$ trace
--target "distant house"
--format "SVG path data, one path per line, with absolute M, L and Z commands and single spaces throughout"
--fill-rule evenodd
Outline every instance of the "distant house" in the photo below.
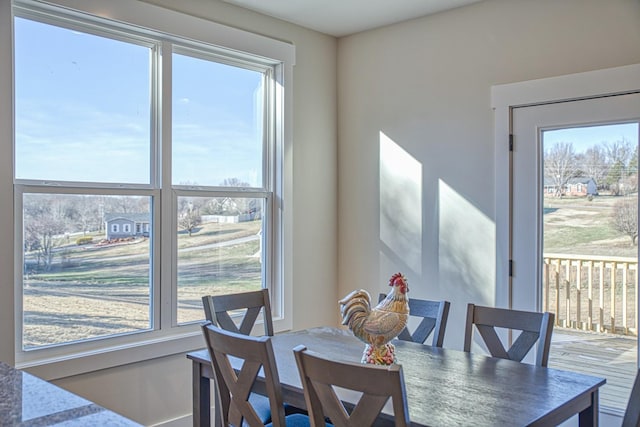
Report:
M 105 223 L 106 237 L 108 240 L 120 238 L 149 236 L 150 224 L 150 213 L 106 213 L 104 219 Z
M 568 181 L 564 188 L 563 194 L 573 196 L 583 196 L 596 195 L 598 194 L 596 181 L 592 178 L 581 177 L 579 178 L 573 178 Z M 551 180 L 545 179 L 544 186 L 544 193 L 556 195 L 560 193 Z

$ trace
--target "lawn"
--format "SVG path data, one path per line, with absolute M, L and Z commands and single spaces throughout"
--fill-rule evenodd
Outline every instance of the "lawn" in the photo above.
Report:
M 594 255 L 632 257 L 637 257 L 637 246 L 633 245 L 630 238 L 613 227 L 611 218 L 613 214 L 615 203 L 621 198 L 612 196 L 596 196 L 590 201 L 584 197 L 566 197 L 562 198 L 544 197 L 544 253 L 560 253 L 580 255 Z
M 33 268 L 35 260 L 33 254 L 27 254 L 26 261 L 30 268 L 24 279 L 24 346 L 28 348 L 150 329 L 152 300 L 150 281 L 152 276 L 149 255 L 150 241 L 146 238 L 110 245 L 99 245 L 96 237 L 93 244 L 79 246 L 70 244 L 57 248 L 52 267 L 47 271 L 41 271 Z M 260 255 L 260 237 L 261 221 L 232 224 L 209 223 L 203 225 L 190 236 L 186 233 L 178 233 L 177 305 L 179 323 L 204 320 L 201 302 L 202 295 L 256 290 L 261 287 L 262 267 Z

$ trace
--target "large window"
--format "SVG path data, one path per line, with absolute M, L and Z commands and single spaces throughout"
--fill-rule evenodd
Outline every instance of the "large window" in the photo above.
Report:
M 282 314 L 282 232 L 280 208 L 273 198 L 281 197 L 283 120 L 281 116 L 282 62 L 175 35 L 51 8 L 22 3 L 14 7 L 14 203 L 17 253 L 16 296 L 17 360 L 25 361 L 171 337 L 186 331 L 193 332 L 204 318 L 201 296 L 269 288 L 274 296 L 275 316 Z

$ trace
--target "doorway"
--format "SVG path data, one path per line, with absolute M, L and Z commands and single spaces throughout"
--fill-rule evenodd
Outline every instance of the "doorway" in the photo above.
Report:
M 625 409 L 638 364 L 638 257 L 637 234 L 638 200 L 638 143 L 640 108 L 640 93 L 620 95 L 535 105 L 513 108 L 511 120 L 513 136 L 511 210 L 511 245 L 512 254 L 511 301 L 514 308 L 553 312 L 556 318 L 549 366 L 607 377 L 607 385 L 601 389 L 601 407 L 617 412 Z
M 528 310 L 546 310 L 559 313 L 554 332 L 550 365 L 564 369 L 579 370 L 578 365 L 591 366 L 592 374 L 608 377 L 608 385 L 614 392 L 609 400 L 601 391 L 601 410 L 612 416 L 620 414 L 626 405 L 629 391 L 619 380 L 631 382 L 638 366 L 637 347 L 638 300 L 637 295 L 637 243 L 613 226 L 612 218 L 617 199 L 627 201 L 618 210 L 633 206 L 637 216 L 637 154 L 640 111 L 640 64 L 611 69 L 492 87 L 492 105 L 495 110 L 496 138 L 496 274 L 497 280 L 496 305 Z M 589 145 L 601 145 L 599 149 L 613 159 L 617 148 L 628 144 L 636 158 L 623 158 L 615 168 L 607 162 L 592 162 L 590 170 L 585 163 L 587 156 L 595 155 L 597 148 L 587 152 Z M 562 152 L 583 162 L 577 171 L 569 167 L 553 170 L 554 160 L 560 159 Z M 596 361 L 595 350 L 610 349 L 610 358 L 604 363 Z M 585 135 L 608 131 L 608 135 L 591 144 Z M 604 373 L 604 364 L 621 370 L 621 374 Z M 599 175 L 596 166 L 608 166 L 607 176 Z M 617 342 L 604 339 L 632 342 L 630 347 L 614 346 Z M 586 254 L 594 259 L 584 260 L 568 256 Z M 624 251 L 614 256 L 616 241 Z M 631 133 L 620 133 L 618 126 L 623 126 Z M 576 338 L 575 334 L 586 334 L 589 339 Z M 609 260 L 602 259 L 611 256 L 625 258 Z M 612 245 L 600 255 L 594 253 Z M 615 296 L 612 309 L 611 287 Z M 616 180 L 615 169 L 620 172 Z

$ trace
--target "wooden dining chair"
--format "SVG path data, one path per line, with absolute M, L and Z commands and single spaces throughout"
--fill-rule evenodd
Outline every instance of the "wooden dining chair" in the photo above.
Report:
M 223 426 L 241 427 L 245 425 L 252 427 L 264 426 L 283 427 L 310 427 L 309 417 L 298 413 L 285 416 L 285 410 L 279 378 L 270 337 L 266 336 L 254 337 L 224 330 L 210 323 L 205 323 L 202 328 L 214 371 L 217 401 L 215 405 L 219 405 Z M 263 374 L 272 422 L 266 424 L 260 414 L 260 409 L 255 407 L 250 398 L 255 381 L 259 374 Z M 230 357 L 242 360 L 242 367 L 237 373 L 231 364 Z
M 464 351 L 470 353 L 474 324 L 492 357 L 514 360 L 520 363 L 538 341 L 538 346 L 535 361 L 536 365 L 546 367 L 548 363 L 550 345 L 554 321 L 554 314 L 547 312 L 543 313 L 479 306 L 472 304 L 468 304 L 464 343 Z M 521 331 L 509 349 L 505 348 L 497 333 L 496 328 Z
M 273 328 L 271 307 L 268 289 L 260 289 L 262 290 L 242 293 L 219 295 L 207 295 L 202 298 L 206 319 L 215 325 L 220 327 L 226 330 L 246 335 L 250 335 L 261 311 L 264 325 L 264 335 L 273 336 Z M 232 314 L 241 314 L 244 309 L 244 313 L 239 328 L 232 318 Z
M 623 418 L 622 427 L 640 427 L 640 370 L 638 370 L 635 379 L 633 386 L 626 409 Z
M 433 331 L 432 346 L 438 347 L 442 347 L 444 338 L 450 305 L 449 301 L 437 301 L 409 298 L 409 302 L 410 316 L 423 318 L 417 326 L 411 333 L 406 326 L 397 337 L 400 340 L 424 343 Z M 380 292 L 379 297 L 379 302 L 386 298 L 386 294 Z
M 300 376 L 306 403 L 312 426 L 324 425 L 326 419 L 335 427 L 362 427 L 373 426 L 388 400 L 392 399 L 395 427 L 406 427 L 410 423 L 402 365 L 381 366 L 337 361 L 308 350 L 303 344 L 293 349 Z M 337 395 L 334 386 L 358 392 L 359 399 L 355 406 L 347 408 Z

